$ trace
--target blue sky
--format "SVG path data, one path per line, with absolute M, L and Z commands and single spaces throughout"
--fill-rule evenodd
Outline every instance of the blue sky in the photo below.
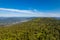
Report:
M 14 16 L 12 17 L 17 16 L 19 16 L 17 17 L 22 16 L 34 16 L 47 17 L 60 17 L 60 0 L 0 0 L 0 17 L 5 16 L 3 17 L 9 17 Z M 16 11 L 17 9 L 17 13 Z M 12 9 L 13 9 L 13 10 L 12 11 Z M 33 13 L 33 14 L 32 15 L 32 13 Z M 9 15 L 10 16 L 8 16 L 8 15 Z

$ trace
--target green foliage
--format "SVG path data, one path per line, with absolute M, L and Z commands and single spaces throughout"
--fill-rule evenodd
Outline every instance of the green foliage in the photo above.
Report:
M 52 18 L 37 18 L 35 19 L 30 20 L 32 21 L 25 22 L 18 24 L 13 25 L 4 27 L 0 27 L 0 40 L 60 40 L 60 20 L 59 20 Z

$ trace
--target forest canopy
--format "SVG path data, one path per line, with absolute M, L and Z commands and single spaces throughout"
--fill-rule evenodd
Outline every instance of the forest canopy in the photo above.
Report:
M 17 24 L 9 26 L 1 27 L 0 28 L 0 40 L 60 40 L 60 20 L 53 18 L 37 18 L 30 20 L 30 21 Z

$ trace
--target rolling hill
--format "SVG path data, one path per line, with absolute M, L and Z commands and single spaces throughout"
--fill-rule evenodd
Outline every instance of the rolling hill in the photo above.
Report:
M 6 27 L 0 27 L 0 40 L 60 40 L 60 20 L 58 20 L 54 18 L 36 18 L 34 19 L 33 19 L 29 21 L 16 24 Z

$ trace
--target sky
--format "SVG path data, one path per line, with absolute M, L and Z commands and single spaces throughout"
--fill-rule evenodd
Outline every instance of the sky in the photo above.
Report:
M 60 0 L 0 0 L 0 17 L 60 17 Z

